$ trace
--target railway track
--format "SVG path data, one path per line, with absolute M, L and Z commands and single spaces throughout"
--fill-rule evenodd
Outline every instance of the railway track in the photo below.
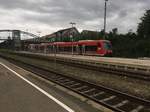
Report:
M 131 78 L 147 81 L 150 81 L 150 71 L 148 71 L 145 69 L 138 68 L 136 71 L 134 67 L 130 67 L 124 68 L 126 67 L 119 65 L 121 66 L 118 66 L 100 63 L 95 63 L 80 61 L 75 60 L 71 59 L 65 59 L 65 58 L 63 59 L 56 57 L 55 62 L 62 64 L 71 66 L 85 69 L 97 71 L 99 72 L 103 72 L 108 73 L 113 75 L 124 76 Z M 27 54 L 17 53 L 17 55 L 23 56 L 36 59 L 40 59 L 48 61 L 54 62 L 54 57 L 52 58 L 48 57 L 48 58 L 45 56 L 39 56 L 32 54 Z M 14 54 L 16 54 L 15 52 Z
M 72 66 L 80 68 L 89 69 L 87 70 L 92 70 L 100 72 L 108 73 L 113 75 L 124 76 L 131 78 L 142 80 L 146 81 L 150 81 L 150 73 L 141 72 L 137 71 L 133 71 L 133 68 L 128 68 L 131 70 L 125 70 L 120 67 L 121 68 L 116 68 L 116 67 L 112 65 L 113 66 L 105 66 L 96 64 L 86 63 L 77 62 L 74 60 L 75 61 L 71 61 L 67 62 L 63 60 L 57 59 L 56 61 L 59 63 Z
M 66 76 L 62 73 L 58 73 L 55 71 L 47 70 L 39 67 L 35 65 L 31 65 L 31 64 L 20 61 L 14 59 L 6 58 L 5 56 L 5 58 L 13 63 L 18 65 L 27 70 L 34 73 L 35 74 L 53 82 L 77 93 L 85 97 L 102 105 L 116 112 L 150 112 L 150 101 L 148 100 L 143 99 L 118 91 L 102 86 L 98 85 L 96 85 L 92 83 L 78 79 Z

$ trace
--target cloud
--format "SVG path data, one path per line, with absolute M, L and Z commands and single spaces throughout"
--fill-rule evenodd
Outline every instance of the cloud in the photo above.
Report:
M 65 28 L 70 27 L 69 23 L 72 21 L 77 23 L 77 27 L 80 29 L 100 30 L 103 29 L 104 4 L 104 0 L 1 0 L 0 3 L 0 9 L 1 19 L 0 17 L 1 24 L 0 22 L 1 29 L 10 29 L 8 28 L 15 29 L 20 29 L 24 30 L 28 29 L 34 33 L 39 30 L 41 31 L 43 35 L 49 33 L 51 33 L 61 28 Z M 145 10 L 149 8 L 148 4 L 150 4 L 150 1 L 148 0 L 109 0 L 107 4 L 107 31 L 109 31 L 113 28 L 116 27 L 118 28 L 120 32 L 124 33 L 128 31 L 129 29 L 133 29 L 133 31 L 136 31 L 137 24 L 138 24 L 140 20 L 139 18 L 144 14 Z

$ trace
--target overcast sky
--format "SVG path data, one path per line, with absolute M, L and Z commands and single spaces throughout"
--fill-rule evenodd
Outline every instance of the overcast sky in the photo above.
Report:
M 42 35 L 49 34 L 53 32 L 63 28 L 67 28 L 71 26 L 69 23 L 71 22 L 75 22 L 77 23 L 76 27 L 81 30 L 85 29 L 89 30 L 93 30 L 97 31 L 103 29 L 104 5 L 104 0 L 0 0 L 0 29 L 14 29 L 27 30 L 32 33 L 37 34 L 38 31 L 42 32 Z M 136 31 L 137 25 L 140 21 L 140 19 L 139 19 L 144 13 L 146 9 L 150 9 L 150 0 L 109 0 L 107 6 L 108 6 L 107 15 L 107 31 L 109 31 L 113 28 L 117 27 L 121 33 L 125 33 L 130 30 L 128 29 L 133 29 L 133 31 Z

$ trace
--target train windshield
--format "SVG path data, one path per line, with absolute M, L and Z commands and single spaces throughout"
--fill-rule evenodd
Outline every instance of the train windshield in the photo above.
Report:
M 111 50 L 112 48 L 111 44 L 108 42 L 104 42 L 103 45 L 104 45 L 104 49 Z

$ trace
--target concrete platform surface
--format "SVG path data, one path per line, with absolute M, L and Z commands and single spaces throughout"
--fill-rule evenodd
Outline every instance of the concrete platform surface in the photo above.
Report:
M 53 110 L 53 112 L 67 112 L 69 111 L 65 109 L 60 106 L 55 102 L 51 99 L 49 98 L 41 92 L 36 89 L 24 81 L 22 80 L 13 73 L 1 65 L 0 66 L 1 71 L 0 74 L 0 111 L 3 112 L 49 112 Z
M 73 55 L 69 54 L 71 55 L 63 54 L 58 54 L 55 56 L 59 57 L 73 59 L 75 59 L 87 61 L 103 62 L 114 64 L 126 65 L 137 66 L 146 67 L 150 68 L 150 59 L 145 59 L 147 60 L 142 59 L 138 59 L 124 58 L 107 57 L 105 57 L 91 56 L 77 55 Z M 39 53 L 35 53 L 23 51 L 19 51 L 19 53 L 25 53 L 34 54 L 47 56 L 54 57 L 54 54 L 49 54 Z

